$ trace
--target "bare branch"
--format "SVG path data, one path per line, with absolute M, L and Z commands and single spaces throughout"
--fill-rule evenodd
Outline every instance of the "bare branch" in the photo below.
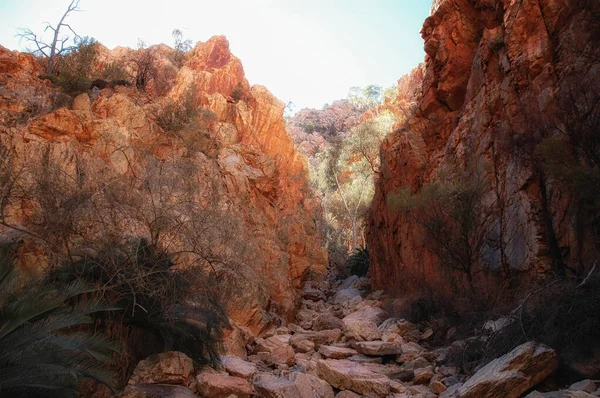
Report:
M 65 51 L 73 47 L 65 47 L 65 43 L 70 39 L 68 36 L 61 38 L 59 36 L 61 28 L 65 27 L 71 31 L 77 39 L 81 37 L 68 25 L 64 21 L 72 11 L 79 11 L 79 0 L 72 0 L 67 9 L 56 26 L 51 25 L 49 22 L 45 22 L 44 32 L 51 30 L 53 33 L 53 38 L 51 43 L 46 43 L 29 29 L 24 29 L 17 35 L 26 40 L 35 44 L 39 52 L 48 59 L 46 70 L 46 74 L 53 74 L 55 62 L 55 57 Z M 49 50 L 49 52 L 43 51 L 45 50 Z
M 595 261 L 592 268 L 588 274 L 584 279 L 577 287 L 578 288 L 585 285 L 588 281 L 595 270 L 597 265 L 597 261 Z

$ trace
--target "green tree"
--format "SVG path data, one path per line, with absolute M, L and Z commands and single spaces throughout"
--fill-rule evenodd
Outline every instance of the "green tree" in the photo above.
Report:
M 173 29 L 172 35 L 174 42 L 174 49 L 175 51 L 174 62 L 178 67 L 182 66 L 185 55 L 192 49 L 192 44 L 193 44 L 192 40 L 184 38 L 183 33 L 180 29 Z
M 360 87 L 351 87 L 348 95 L 348 99 L 352 104 L 356 106 L 360 109 L 364 111 L 370 108 L 372 108 L 380 104 L 383 98 L 382 96 L 383 90 L 381 86 L 375 85 L 368 85 L 362 88 Z
M 379 147 L 385 136 L 390 133 L 393 125 L 394 118 L 392 114 L 386 112 L 378 117 L 367 121 L 351 129 L 348 138 L 332 141 L 325 149 L 315 157 L 314 166 L 311 173 L 311 179 L 314 189 L 320 193 L 327 220 L 336 228 L 348 231 L 347 245 L 351 251 L 358 247 L 359 232 L 364 216 L 374 192 L 373 182 L 375 175 L 379 173 Z

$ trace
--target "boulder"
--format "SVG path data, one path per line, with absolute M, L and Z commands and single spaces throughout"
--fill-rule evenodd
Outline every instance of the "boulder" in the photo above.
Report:
M 372 356 L 397 355 L 402 353 L 401 344 L 394 342 L 386 342 L 378 340 L 379 341 L 367 341 L 357 342 L 353 345 L 357 351 L 362 354 Z
M 433 377 L 434 375 L 433 367 L 432 366 L 428 366 L 424 368 L 415 369 L 414 372 L 414 376 L 413 383 L 416 384 L 428 384 Z
M 597 388 L 596 383 L 591 380 L 587 379 L 572 384 L 568 389 L 568 390 L 573 391 L 582 391 L 586 392 L 591 393 L 595 392 Z
M 559 391 L 555 391 L 542 393 L 535 391 L 524 397 L 527 398 L 593 398 L 599 395 L 595 392 L 594 394 L 590 394 L 584 391 L 579 391 L 561 390 Z
M 338 329 L 342 330 L 344 328 L 344 324 L 341 319 L 329 313 L 319 315 L 315 320 L 314 318 L 312 325 L 312 329 L 316 331 L 327 330 Z
M 390 379 L 384 375 L 374 372 L 364 365 L 359 363 L 347 360 L 339 360 L 328 359 L 318 361 L 317 366 L 317 372 L 320 377 L 336 388 L 343 390 L 351 390 L 360 394 L 368 394 L 370 393 L 382 396 L 387 396 L 390 392 Z
M 414 385 L 409 387 L 409 391 L 410 391 L 412 397 L 425 398 L 436 398 L 437 396 L 438 395 L 429 390 L 426 386 L 422 385 Z M 482 398 L 486 398 L 484 395 L 483 397 L 479 397 Z
M 458 391 L 458 396 L 462 398 L 477 398 L 481 397 L 496 398 L 518 398 L 526 391 L 543 380 L 555 370 L 558 365 L 556 352 L 552 349 L 543 345 L 532 342 L 528 342 L 517 347 L 507 354 L 490 362 L 478 371 L 462 385 Z
M 119 397 L 122 398 L 197 398 L 196 394 L 186 387 L 182 386 L 159 384 L 139 384 L 137 385 L 131 385 L 126 387 L 124 391 Z
M 326 358 L 337 359 L 345 359 L 354 355 L 356 355 L 359 353 L 355 350 L 350 348 L 324 345 L 321 345 L 318 352 Z
M 183 353 L 174 351 L 153 355 L 139 362 L 128 382 L 129 385 L 144 384 L 175 384 L 188 386 L 191 381 L 194 369 L 193 362 L 188 356 Z
M 268 398 L 334 398 L 334 393 L 332 387 L 324 381 L 316 377 L 307 374 L 294 372 L 285 377 L 277 377 L 271 376 L 259 377 L 254 383 L 255 390 L 261 397 Z
M 309 353 L 315 351 L 315 343 L 309 340 L 298 340 L 300 341 L 295 341 L 292 345 L 296 352 L 305 353 Z
M 362 354 L 358 354 L 347 358 L 347 359 L 355 362 L 364 363 L 382 363 L 382 359 L 381 357 L 377 357 L 367 356 Z
M 254 363 L 246 361 L 240 358 L 232 356 L 221 356 L 221 360 L 222 366 L 230 375 L 247 379 L 251 379 L 257 371 L 257 367 Z
M 383 333 L 378 329 L 378 325 L 382 322 L 385 317 L 385 311 L 378 307 L 370 306 L 365 306 L 341 319 L 344 325 L 344 333 L 347 338 L 353 339 L 359 341 L 368 341 L 380 339 Z
M 340 290 L 334 295 L 333 300 L 334 303 L 341 304 L 345 303 L 351 300 L 356 297 L 361 297 L 361 293 L 360 290 L 353 288 L 348 288 L 346 289 Z
M 334 397 L 337 398 L 359 398 L 362 396 L 351 391 L 345 390 L 346 391 L 341 391 Z
M 290 338 L 289 342 L 293 346 L 297 345 L 300 341 L 307 340 L 312 341 L 317 349 L 323 344 L 331 344 L 338 341 L 341 337 L 342 333 L 340 329 L 335 329 L 331 330 L 311 331 L 306 331 L 298 332 Z
M 423 357 L 417 357 L 403 364 L 407 369 L 417 369 L 424 368 L 431 365 L 430 361 Z
M 357 275 L 352 275 L 347 278 L 338 286 L 338 290 L 340 291 L 351 288 L 358 282 L 359 278 Z
M 384 375 L 390 378 L 398 378 L 402 374 L 404 370 L 398 365 L 394 363 L 379 364 L 371 363 L 366 363 L 362 365 L 375 373 L 379 374 Z
M 285 341 L 290 339 L 289 335 L 278 335 L 262 340 L 257 340 L 257 345 L 254 351 L 256 353 L 264 353 L 269 354 L 264 356 L 264 358 L 268 363 L 278 365 L 285 364 L 289 365 L 293 364 L 294 352 L 292 346 Z
M 215 398 L 226 398 L 233 394 L 239 398 L 249 398 L 254 392 L 249 382 L 242 378 L 218 373 L 202 372 L 196 376 L 197 387 L 201 396 Z
M 316 301 L 314 302 L 321 301 L 325 301 L 326 297 L 323 291 L 314 288 L 309 286 L 305 286 L 304 288 L 303 286 L 303 298 L 307 300 Z
M 445 391 L 446 391 L 447 387 L 444 383 L 438 380 L 432 380 L 429 385 L 430 390 L 434 393 L 436 394 L 440 394 Z
M 312 322 L 314 318 L 315 318 L 319 315 L 316 311 L 308 309 L 299 309 L 296 314 L 296 318 L 299 322 L 299 323 L 308 321 Z
M 239 357 L 243 359 L 247 359 L 247 353 L 246 346 L 250 339 L 250 332 L 234 325 L 231 330 L 226 331 L 223 340 L 223 354 Z
M 426 350 L 418 344 L 414 342 L 410 342 L 401 345 L 402 354 L 398 357 L 397 362 L 407 362 L 412 360 L 418 356 Z

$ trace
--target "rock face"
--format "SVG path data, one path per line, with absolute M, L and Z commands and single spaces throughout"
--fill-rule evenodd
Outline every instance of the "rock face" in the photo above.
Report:
M 418 195 L 426 185 L 436 181 L 444 183 L 450 167 L 472 177 L 480 173 L 487 183 L 482 198 L 488 219 L 486 238 L 499 243 L 483 245 L 481 262 L 496 268 L 517 270 L 533 275 L 548 272 L 561 272 L 561 261 L 576 270 L 593 263 L 597 253 L 591 240 L 592 217 L 578 219 L 573 190 L 542 172 L 535 156 L 538 144 L 552 137 L 574 152 L 585 151 L 585 136 L 598 127 L 597 104 L 600 94 L 599 3 L 592 1 L 558 0 L 530 1 L 446 0 L 440 2 L 423 26 L 426 53 L 425 70 L 415 112 L 407 122 L 385 140 L 381 149 L 381 173 L 368 220 L 368 243 L 371 255 L 371 277 L 375 287 L 401 292 L 423 280 L 436 287 L 443 283 L 438 259 L 416 220 L 400 210 L 394 201 L 398 193 Z
M 283 115 L 284 105 L 263 86 L 250 86 L 246 80 L 240 60 L 231 54 L 226 37 L 219 36 L 198 44 L 186 57 L 181 68 L 171 64 L 167 56 L 159 56 L 160 68 L 174 71 L 170 89 L 160 96 L 155 87 L 147 93 L 125 86 L 104 89 L 90 98 L 78 96 L 72 107 L 61 105 L 57 100 L 65 96 L 48 81 L 37 79 L 41 70 L 32 57 L 0 48 L 0 145 L 14 156 L 10 163 L 32 175 L 37 167 L 52 171 L 55 175 L 80 176 L 79 186 L 94 192 L 89 207 L 79 209 L 73 227 L 78 237 L 68 237 L 71 251 L 83 253 L 110 235 L 121 242 L 142 238 L 173 248 L 176 252 L 203 253 L 202 257 L 219 259 L 216 271 L 227 284 L 221 291 L 231 321 L 256 336 L 272 323 L 291 318 L 299 300 L 297 291 L 303 279 L 324 274 L 327 261 L 314 220 L 318 205 L 308 194 L 306 160 L 296 150 L 286 130 Z M 15 201 L 3 210 L 7 222 L 28 229 L 41 220 L 39 203 Z M 173 132 L 158 118 L 170 115 L 169 103 L 182 104 L 189 96 L 200 117 L 186 128 Z M 113 231 L 106 231 L 99 216 L 110 213 L 90 210 L 108 205 L 107 187 L 123 197 L 114 199 L 129 210 L 118 208 Z M 48 254 L 42 246 L 36 246 L 20 255 L 24 266 L 42 267 Z M 134 50 L 116 49 L 111 52 L 103 47 L 100 59 L 105 63 L 117 61 Z M 186 236 L 181 229 L 195 220 L 209 228 L 200 236 L 195 225 Z M 170 222 L 154 222 L 143 215 L 154 206 L 160 219 Z M 177 259 L 184 266 L 197 263 L 199 259 L 184 255 Z M 173 50 L 158 46 L 157 55 Z M 0 236 L 12 233 L 2 226 Z M 239 351 L 240 344 L 230 344 L 231 349 Z M 65 193 L 73 190 L 63 182 Z

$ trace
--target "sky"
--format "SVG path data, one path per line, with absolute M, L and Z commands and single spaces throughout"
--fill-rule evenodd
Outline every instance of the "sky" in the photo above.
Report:
M 208 40 L 211 36 L 223 34 L 228 38 L 232 52 L 241 59 L 249 84 L 263 84 L 283 102 L 292 101 L 297 109 L 308 107 L 320 108 L 325 104 L 346 97 L 350 87 L 374 84 L 388 87 L 424 60 L 423 42 L 419 33 L 424 20 L 428 16 L 431 4 L 429 0 L 170 0 L 81 0 L 80 7 L 83 11 L 70 14 L 67 21 L 79 35 L 93 37 L 109 48 L 119 46 L 136 47 L 139 38 L 149 44 L 173 44 L 172 31 L 179 28 L 186 38 L 195 42 Z M 0 44 L 14 50 L 26 50 L 28 45 L 14 36 L 19 28 L 27 27 L 42 34 L 45 21 L 56 24 L 71 0 L 0 0 Z

